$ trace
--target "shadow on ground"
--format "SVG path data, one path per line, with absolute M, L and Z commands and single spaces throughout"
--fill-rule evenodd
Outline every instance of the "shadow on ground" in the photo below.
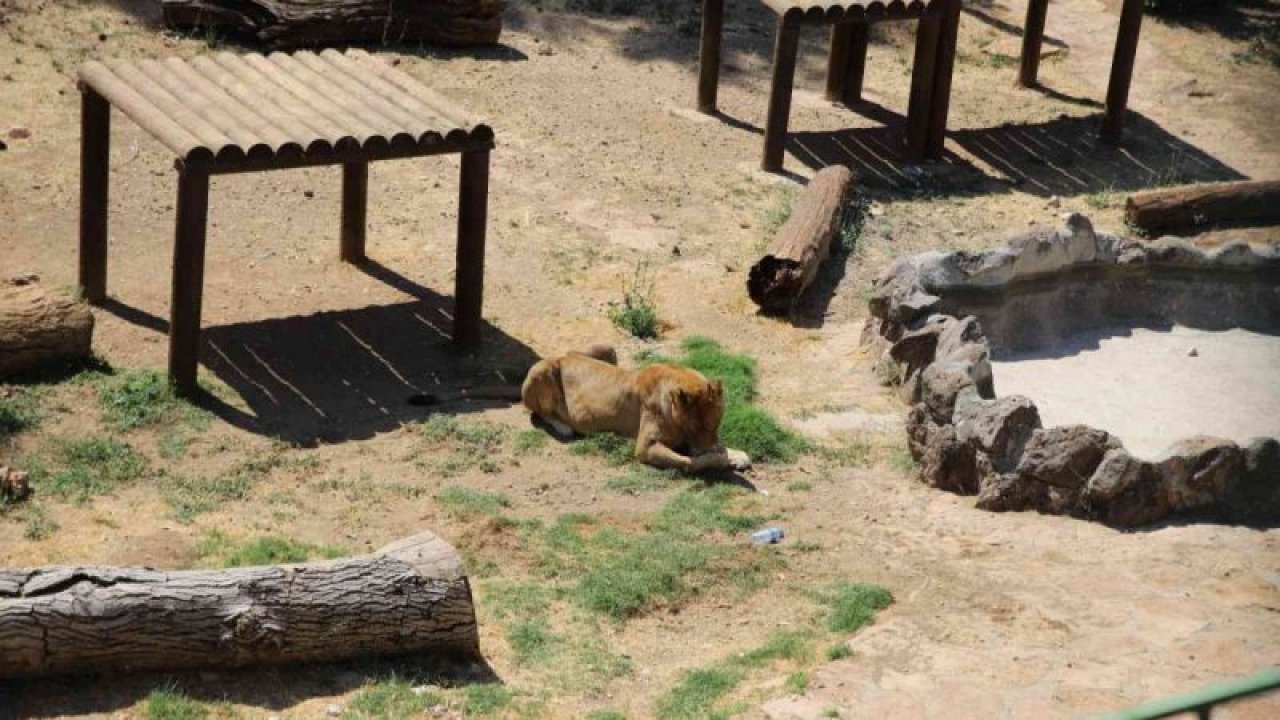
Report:
M 213 703 L 226 701 L 258 707 L 273 714 L 318 696 L 345 694 L 368 684 L 395 678 L 417 684 L 429 684 L 447 688 L 502 681 L 484 660 L 459 660 L 418 656 L 406 658 L 352 662 L 321 663 L 211 671 L 151 672 L 101 676 L 81 676 L 24 681 L 0 682 L 0 698 L 6 698 L 5 717 L 44 718 L 113 712 L 132 707 L 156 690 L 180 690 L 193 699 Z
M 484 349 L 475 356 L 460 354 L 451 344 L 452 301 L 370 260 L 360 267 L 371 276 L 415 297 L 409 302 L 202 328 L 200 355 L 201 363 L 242 400 L 234 406 L 215 394 L 205 394 L 198 402 L 235 427 L 305 446 L 367 438 L 429 415 L 434 408 L 409 405 L 408 398 L 415 393 L 442 394 L 473 387 L 500 385 L 517 387 L 537 357 L 531 349 L 487 322 L 483 323 Z M 168 322 L 114 301 L 102 307 L 130 323 L 167 333 Z M 481 400 L 448 404 L 448 412 L 467 412 L 507 402 Z
M 794 159 L 815 170 L 834 164 L 849 165 L 867 187 L 907 192 L 922 191 L 953 195 L 973 195 L 1007 191 L 1014 188 L 1041 197 L 1135 190 L 1172 184 L 1247 179 L 1244 175 L 1168 132 L 1144 116 L 1131 111 L 1127 115 L 1122 145 L 1117 149 L 1097 139 L 1101 113 L 1080 117 L 1063 116 L 1043 123 L 1021 124 L 949 132 L 943 159 L 921 164 L 907 162 L 902 151 L 902 117 L 880 106 L 863 101 L 856 110 L 883 126 L 826 132 L 799 132 L 788 135 L 787 149 Z M 995 170 L 992 175 L 955 152 L 957 148 Z

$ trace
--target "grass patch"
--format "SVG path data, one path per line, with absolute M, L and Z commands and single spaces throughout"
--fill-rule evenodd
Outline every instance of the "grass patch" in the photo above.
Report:
M 793 672 L 788 675 L 784 684 L 784 688 L 788 693 L 796 695 L 803 694 L 808 688 L 810 681 L 808 673 L 802 670 Z
M 510 506 L 510 499 L 504 494 L 487 492 L 456 485 L 450 485 L 442 489 L 435 497 L 436 501 L 443 507 L 455 514 L 461 516 L 484 516 L 495 517 L 499 515 L 502 510 Z
M 755 461 L 790 462 L 807 450 L 808 445 L 803 438 L 786 428 L 770 413 L 752 404 L 757 395 L 757 376 L 755 360 L 748 356 L 727 352 L 714 340 L 701 336 L 691 336 L 682 341 L 680 357 L 666 358 L 654 353 L 643 354 L 639 359 L 641 363 L 663 362 L 686 366 L 698 371 L 711 380 L 719 380 L 724 384 L 726 408 L 720 427 L 720 438 L 727 446 L 743 450 Z
M 571 441 L 568 446 L 570 454 L 577 455 L 591 455 L 603 457 L 611 466 L 621 466 L 630 462 L 634 457 L 635 440 L 611 433 L 602 432 L 584 436 Z
M 111 375 L 103 375 L 96 381 L 103 424 L 112 430 L 123 431 L 159 425 L 187 424 L 204 425 L 208 423 L 208 414 L 186 402 L 176 395 L 164 373 L 153 370 L 140 370 Z
M 596 710 L 591 712 L 586 716 L 587 720 L 627 720 L 626 715 L 620 711 L 612 710 Z
M 632 336 L 641 339 L 653 339 L 659 336 L 659 323 L 656 306 L 653 299 L 654 278 L 652 273 L 647 273 L 647 263 L 638 264 L 631 280 L 624 284 L 622 302 L 611 302 L 607 310 L 607 317 L 620 329 Z
M 606 480 L 605 485 L 606 489 L 628 495 L 638 495 L 643 493 L 659 491 L 669 487 L 678 475 L 675 471 L 657 469 L 644 466 L 637 466 L 624 474 Z
M 165 501 L 175 512 L 177 519 L 183 522 L 190 522 L 197 516 L 217 509 L 227 502 L 243 500 L 249 496 L 254 484 L 253 479 L 247 474 L 232 474 L 227 476 L 172 476 L 167 479 L 163 497 Z
M 346 548 L 335 546 L 311 544 L 274 536 L 266 536 L 248 540 L 235 540 L 216 530 L 209 533 L 197 547 L 197 555 L 208 564 L 224 568 L 299 563 L 317 559 L 334 559 L 350 554 Z
M 812 633 L 807 630 L 782 630 L 774 632 L 764 644 L 759 647 L 739 655 L 729 662 L 737 668 L 754 668 L 763 666 L 776 660 L 785 660 L 797 662 L 807 662 L 812 656 Z
M 686 671 L 675 687 L 659 700 L 656 709 L 656 715 L 661 720 L 727 720 L 732 714 L 726 710 L 716 711 L 712 708 L 719 700 L 733 690 L 744 677 L 740 671 L 723 668 L 706 668 Z
M 840 467 L 870 468 L 875 464 L 876 446 L 861 435 L 847 435 L 840 438 L 837 444 L 820 448 L 819 453 L 822 458 Z
M 506 637 L 514 655 L 517 664 L 526 665 L 536 662 L 544 662 L 552 655 L 554 645 L 560 640 L 552 632 L 549 622 L 543 618 L 518 620 L 506 628 Z
M 514 452 L 518 455 L 529 455 L 539 453 L 548 443 L 547 435 L 542 431 L 534 429 L 522 430 L 514 436 Z
M 826 651 L 825 656 L 828 661 L 833 661 L 853 656 L 853 649 L 845 642 L 839 642 L 828 647 Z
M 28 388 L 12 387 L 0 391 L 0 441 L 8 436 L 36 427 L 39 423 L 41 415 L 39 404 L 41 393 Z
M 23 537 L 28 540 L 39 541 L 50 538 L 61 527 L 58 523 L 49 517 L 44 507 L 37 505 L 29 505 L 22 512 L 25 522 Z
M 126 444 L 111 438 L 96 436 L 77 440 L 61 439 L 53 441 L 46 455 L 32 456 L 27 462 L 33 486 L 39 491 L 51 496 L 84 502 L 95 496 L 111 492 L 138 479 L 146 472 L 148 465 L 146 458 Z
M 812 490 L 813 486 L 811 482 L 806 480 L 799 480 L 789 483 L 786 487 L 786 489 L 791 492 L 807 492 Z
M 174 688 L 168 688 L 153 691 L 149 694 L 143 704 L 142 713 L 145 720 L 204 720 L 210 716 L 210 708 L 205 704 L 190 698 L 183 692 Z
M 513 697 L 512 693 L 502 685 L 497 683 L 472 684 L 465 688 L 464 710 L 469 715 L 491 715 L 501 710 L 510 704 Z
M 776 234 L 791 216 L 797 192 L 794 188 L 787 188 L 780 196 L 777 201 L 763 212 L 761 219 L 762 228 L 765 234 L 766 241 Z
M 501 467 L 492 457 L 500 450 L 505 440 L 507 431 L 503 426 L 481 421 L 468 423 L 460 421 L 456 416 L 437 414 L 416 426 L 417 433 L 430 443 L 451 445 L 453 455 L 441 463 L 438 468 L 446 477 L 455 476 L 475 466 L 485 473 L 497 473 Z
M 876 612 L 889 606 L 893 601 L 892 594 L 886 589 L 872 584 L 847 582 L 833 584 L 828 590 L 816 593 L 817 600 L 827 607 L 826 624 L 831 631 L 842 633 L 850 633 L 869 623 L 874 619 Z
M 353 697 L 345 708 L 344 716 L 360 720 L 405 720 L 422 716 L 429 707 L 444 703 L 445 699 L 439 695 L 431 693 L 418 694 L 413 691 L 413 686 L 405 680 L 394 679 L 365 686 Z

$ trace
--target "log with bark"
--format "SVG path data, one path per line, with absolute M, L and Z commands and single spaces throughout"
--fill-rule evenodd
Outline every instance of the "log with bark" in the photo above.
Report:
M 1222 223 L 1266 222 L 1280 220 L 1280 180 L 1265 180 L 1198 184 L 1136 192 L 1126 202 L 1126 222 L 1151 233 Z
M 55 567 L 31 570 L 0 569 L 0 678 L 27 677 L 76 672 L 243 666 L 253 664 L 333 660 L 366 656 L 420 653 L 472 658 L 479 656 L 477 628 L 469 583 L 455 548 L 428 532 L 391 544 L 375 554 L 318 563 L 220 570 L 160 571 L 147 568 Z
M 0 379 L 50 366 L 87 359 L 90 355 L 94 320 L 89 308 L 69 290 L 50 290 L 43 288 L 34 275 L 0 280 Z
M 794 206 L 790 215 L 773 240 L 765 256 L 752 267 L 748 276 L 748 291 L 752 300 L 767 313 L 788 312 L 817 274 L 820 265 L 829 255 L 831 242 L 838 232 L 853 184 L 853 173 L 845 166 L 830 166 L 816 173 Z
M 163 0 L 164 19 L 168 26 L 183 31 L 211 30 L 250 40 L 274 48 L 316 47 L 365 43 L 389 44 L 418 43 L 457 47 L 495 45 L 500 37 L 505 0 Z

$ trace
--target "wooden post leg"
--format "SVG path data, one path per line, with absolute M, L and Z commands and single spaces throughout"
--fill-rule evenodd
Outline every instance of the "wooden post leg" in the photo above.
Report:
M 1112 144 L 1119 144 L 1138 44 L 1143 13 L 1143 0 L 1124 0 L 1111 69 L 1105 108 L 1100 134 L 1103 141 Z
M 928 134 L 934 88 L 934 75 L 937 65 L 938 38 L 941 27 L 941 18 L 935 14 L 919 18 L 913 64 L 905 136 L 906 160 L 916 163 L 925 157 L 928 143 Z
M 844 90 L 842 100 L 847 105 L 851 105 L 861 100 L 869 38 L 870 24 L 854 24 L 849 26 L 850 45 Z
M 460 197 L 455 278 L 455 304 L 453 334 L 453 343 L 463 351 L 478 350 L 481 342 L 481 322 L 483 291 L 490 150 L 464 151 L 461 162 Z
M 831 102 L 838 102 L 843 99 L 846 85 L 848 81 L 849 59 L 851 48 L 851 32 L 854 25 L 842 24 L 836 24 L 831 27 L 829 53 L 825 93 L 824 98 Z
M 721 52 L 724 0 L 703 0 L 697 109 L 701 112 L 710 114 L 716 112 L 719 73 L 721 62 Z
M 762 168 L 768 172 L 775 172 L 782 169 L 800 30 L 799 24 L 781 17 L 778 20 L 771 93 L 766 124 Z
M 1038 85 L 1038 68 L 1040 60 L 1044 28 L 1046 20 L 1048 0 L 1029 0 L 1023 36 L 1018 84 L 1023 87 L 1032 88 Z
M 340 250 L 340 259 L 345 262 L 356 263 L 365 259 L 367 208 L 368 163 L 364 161 L 343 162 L 342 204 Z
M 937 159 L 943 156 L 945 134 L 949 110 L 949 104 L 953 73 L 957 48 L 958 30 L 961 11 L 961 0 L 947 0 L 946 6 L 938 39 L 937 66 L 934 72 L 934 83 L 930 113 L 928 142 L 926 146 L 926 157 Z
M 208 201 L 209 176 L 206 171 L 188 168 L 179 168 L 169 336 L 170 340 L 169 371 L 170 379 L 178 393 L 187 396 L 194 395 L 197 389 L 196 379 L 198 356 Z
M 79 285 L 87 302 L 96 304 L 106 299 L 108 217 L 110 126 L 110 104 L 100 95 L 88 86 L 82 87 L 80 232 Z

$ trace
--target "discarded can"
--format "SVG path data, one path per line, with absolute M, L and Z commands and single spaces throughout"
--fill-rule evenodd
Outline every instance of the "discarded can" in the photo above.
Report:
M 775 544 L 784 538 L 785 534 L 784 529 L 777 527 L 771 527 L 756 532 L 751 535 L 751 542 L 758 545 L 769 544 Z

